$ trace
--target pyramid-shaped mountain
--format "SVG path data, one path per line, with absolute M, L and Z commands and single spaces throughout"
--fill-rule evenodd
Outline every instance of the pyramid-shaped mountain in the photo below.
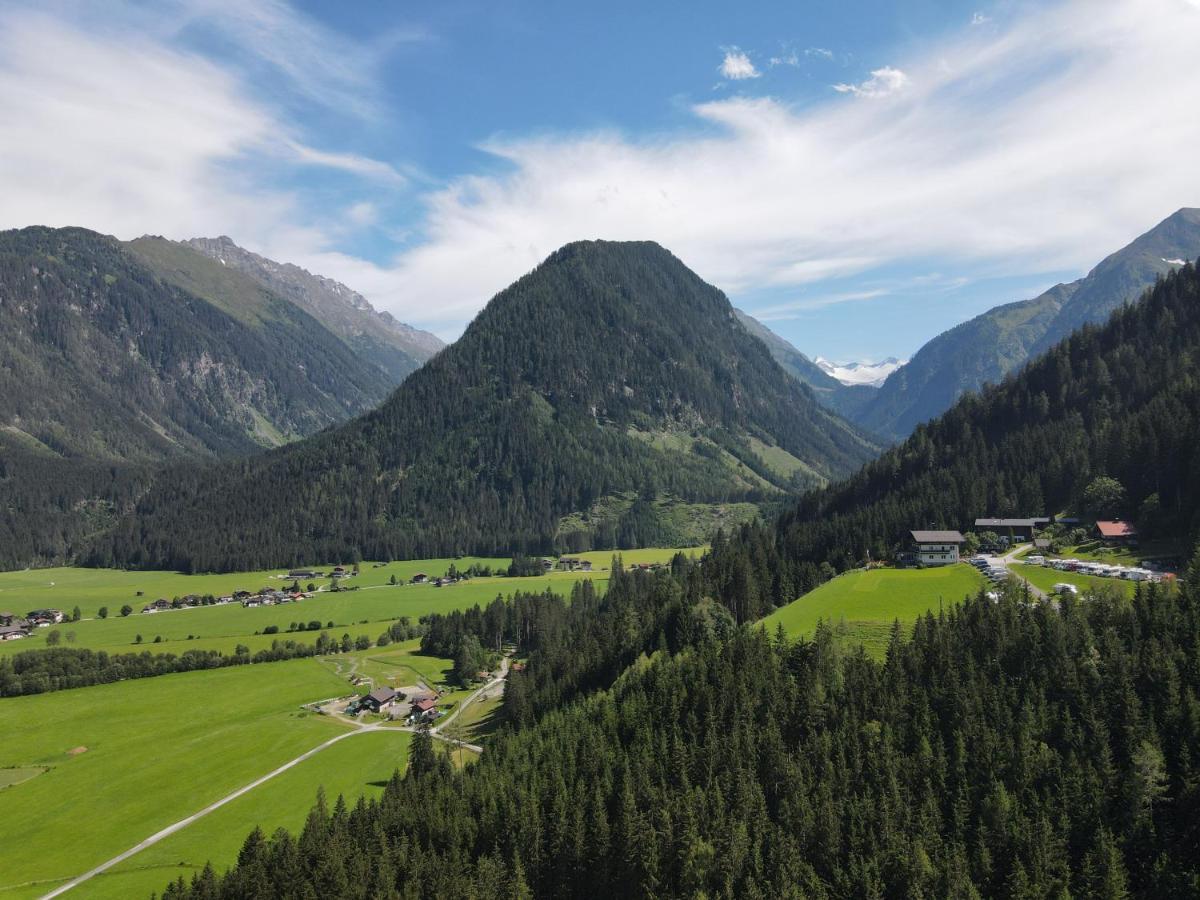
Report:
M 174 472 L 95 550 L 93 561 L 202 570 L 240 569 L 349 558 L 405 558 L 464 553 L 543 552 L 704 540 L 718 525 L 732 525 L 785 496 L 851 473 L 878 450 L 871 440 L 816 402 L 810 390 L 789 377 L 737 319 L 726 297 L 656 243 L 583 242 L 568 245 L 493 299 L 456 343 L 408 378 L 380 408 L 347 424 L 251 461 Z

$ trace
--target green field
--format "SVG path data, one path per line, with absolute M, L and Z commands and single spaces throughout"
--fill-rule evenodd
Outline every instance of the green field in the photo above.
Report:
M 10 848 L 0 869 L 0 899 L 32 897 L 130 847 L 169 824 L 192 813 L 346 729 L 343 724 L 300 710 L 303 703 L 349 693 L 346 683 L 314 659 L 164 676 L 0 701 L 0 767 L 48 766 L 48 772 L 0 791 L 0 846 Z
M 429 584 L 380 585 L 336 592 L 322 592 L 298 602 L 275 606 L 244 608 L 239 604 L 188 608 L 148 614 L 136 612 L 127 617 L 110 615 L 107 619 L 93 619 L 56 626 L 66 646 L 69 632 L 74 634 L 73 646 L 127 652 L 134 647 L 139 633 L 147 645 L 160 635 L 169 645 L 141 648 L 180 653 L 187 649 L 223 649 L 230 653 L 242 638 L 273 625 L 284 633 L 292 622 L 319 621 L 323 627 L 332 620 L 337 637 L 348 630 L 353 635 L 363 631 L 375 639 L 385 628 L 385 623 L 407 616 L 414 620 L 431 613 L 445 613 L 479 604 L 484 606 L 499 595 L 520 591 L 541 591 L 549 589 L 566 595 L 580 579 L 592 578 L 602 591 L 608 580 L 585 573 L 556 572 L 546 576 L 527 578 L 496 577 L 475 579 L 440 588 Z M 27 639 L 0 644 L 0 653 L 11 653 L 43 646 L 51 628 L 39 628 Z M 301 642 L 313 643 L 318 632 L 302 632 L 275 637 L 292 637 Z M 347 627 L 364 622 L 377 624 L 370 628 L 354 630 Z M 227 639 L 219 642 L 188 642 L 189 635 L 199 639 Z
M 1135 590 L 1135 583 L 1121 579 L 1093 576 L 1061 571 L 1045 567 L 1025 564 L 1015 564 L 1010 567 L 1012 572 L 1027 580 L 1036 587 L 1049 593 L 1055 583 L 1069 583 L 1078 587 L 1081 592 L 1096 590 L 1109 589 L 1116 590 L 1125 596 L 1132 597 Z
M 1184 555 L 1180 547 L 1169 542 L 1159 541 L 1142 542 L 1138 547 L 1109 546 L 1098 540 L 1094 540 L 1075 546 L 1064 547 L 1057 557 L 1101 562 L 1111 565 L 1140 566 L 1142 560 L 1163 557 L 1172 557 Z
M 372 732 L 355 735 L 335 745 L 133 857 L 78 889 L 78 896 L 117 899 L 147 897 L 153 892 L 160 892 L 167 882 L 181 876 L 188 880 L 210 860 L 218 871 L 233 863 L 244 840 L 257 824 L 267 836 L 280 826 L 297 833 L 315 800 L 318 788 L 324 788 L 330 808 L 341 794 L 351 808 L 360 795 L 377 796 L 395 770 L 405 768 L 410 733 L 405 732 Z
M 790 637 L 810 636 L 819 621 L 824 621 L 835 627 L 848 642 L 861 643 L 873 656 L 882 657 L 889 639 L 893 622 L 898 619 L 908 626 L 925 612 L 960 602 L 967 596 L 975 594 L 986 582 L 974 568 L 964 563 L 954 566 L 925 569 L 879 569 L 846 573 L 822 585 L 794 602 L 778 609 L 761 622 L 772 635 L 780 624 Z

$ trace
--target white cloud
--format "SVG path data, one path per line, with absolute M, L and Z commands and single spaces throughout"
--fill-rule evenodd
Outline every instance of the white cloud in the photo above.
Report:
M 992 21 L 991 17 L 981 12 L 976 11 L 973 15 L 971 21 L 971 25 L 978 26 L 986 24 Z
M 340 270 L 349 282 L 402 318 L 421 319 L 445 331 L 472 316 L 491 296 L 564 243 L 585 238 L 656 239 L 707 278 L 751 306 L 770 306 L 790 284 L 807 284 L 806 294 L 840 295 L 836 280 L 873 267 L 950 258 L 962 272 L 972 265 L 1011 276 L 1084 269 L 1182 205 L 1200 205 L 1200 171 L 1194 164 L 1200 121 L 1183 113 L 1200 93 L 1200 68 L 1194 64 L 1200 21 L 1180 0 L 1123 0 L 1099 7 L 1077 0 L 1006 23 L 999 31 L 971 28 L 916 60 L 898 61 L 912 82 L 888 104 L 832 102 L 798 109 L 771 99 L 731 98 L 694 107 L 702 131 L 636 140 L 610 132 L 491 141 L 482 148 L 507 163 L 505 174 L 462 177 L 428 196 L 421 240 L 388 266 Z
M 811 57 L 815 57 L 827 60 L 831 60 L 835 57 L 832 51 L 828 49 L 819 47 L 814 47 L 806 49 L 805 54 Z
M 833 86 L 835 90 L 841 93 L 850 93 L 860 97 L 869 98 L 881 98 L 890 96 L 899 92 L 909 85 L 910 79 L 906 73 L 896 68 L 886 66 L 872 71 L 869 78 L 859 84 L 840 83 Z
M 315 168 L 337 172 L 375 187 L 398 188 L 406 179 L 394 166 L 357 154 L 313 146 L 278 108 L 258 98 L 244 70 L 251 65 L 249 35 L 240 38 L 245 54 L 238 65 L 216 64 L 189 47 L 181 33 L 201 27 L 206 10 L 215 14 L 236 5 L 242 18 L 261 8 L 283 36 L 295 41 L 296 55 L 310 71 L 328 76 L 328 102 L 339 105 L 358 77 L 340 63 L 318 64 L 319 29 L 270 0 L 232 4 L 196 0 L 173 5 L 177 18 L 159 15 L 164 8 L 111 2 L 95 15 L 70 16 L 52 4 L 6 6 L 0 13 L 0 151 L 0 227 L 81 225 L 128 238 L 147 232 L 177 237 L 228 233 L 262 251 L 281 251 L 290 256 L 321 251 L 339 232 L 339 224 L 325 222 L 328 204 L 308 201 L 299 190 L 281 186 L 290 172 Z M 272 83 L 271 100 L 289 92 L 312 101 L 305 75 L 283 72 Z M 269 38 L 265 65 L 275 70 L 278 50 Z
M 734 46 L 724 48 L 724 57 L 719 70 L 724 78 L 732 80 L 740 80 L 758 78 L 761 74 L 756 68 L 747 53 Z

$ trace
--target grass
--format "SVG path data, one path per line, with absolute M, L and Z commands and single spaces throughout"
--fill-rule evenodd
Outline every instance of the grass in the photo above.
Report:
M 0 790 L 23 783 L 48 771 L 47 767 L 41 766 L 15 766 L 6 768 L 0 768 Z
M 838 627 L 839 632 L 848 642 L 861 643 L 874 657 L 882 657 L 886 649 L 893 622 L 898 619 L 908 626 L 925 612 L 960 602 L 967 596 L 975 594 L 986 582 L 970 565 L 960 565 L 925 569 L 878 569 L 846 573 L 824 584 L 790 604 L 780 608 L 761 622 L 772 635 L 780 624 L 790 637 L 810 636 L 820 620 Z
M 0 873 L 0 899 L 35 896 L 109 858 L 342 731 L 346 726 L 300 709 L 301 704 L 349 692 L 344 682 L 314 659 L 178 674 L 0 701 L 0 767 L 47 767 L 46 773 L 0 791 L 0 846 L 20 849 L 6 853 Z M 258 808 L 264 816 L 272 811 L 265 803 Z
M 1182 555 L 1179 547 L 1168 542 L 1143 542 L 1139 547 L 1109 546 L 1099 541 L 1090 541 L 1079 545 L 1064 547 L 1061 553 L 1056 555 L 1061 557 L 1100 562 L 1111 565 L 1140 566 L 1142 560 L 1163 557 L 1173 557 Z
M 386 627 L 387 623 L 406 616 L 414 621 L 430 613 L 443 613 L 489 603 L 497 596 L 519 591 L 553 591 L 567 595 L 578 580 L 591 578 L 599 591 L 605 589 L 608 579 L 584 573 L 553 572 L 543 576 L 524 578 L 495 577 L 474 579 L 439 588 L 430 584 L 366 585 L 357 590 L 322 592 L 296 603 L 244 609 L 240 604 L 199 607 L 145 614 L 138 611 L 127 617 L 112 614 L 106 619 L 91 619 L 55 626 L 68 646 L 124 652 L 135 649 L 180 653 L 189 649 L 219 649 L 231 653 L 239 642 L 251 646 L 245 638 L 274 625 L 280 631 L 251 647 L 270 646 L 272 639 L 292 638 L 304 643 L 314 643 L 319 632 L 312 631 L 284 634 L 292 622 L 335 622 L 331 635 L 367 633 L 374 640 Z M 0 643 L 0 655 L 44 647 L 49 628 L 39 628 L 26 640 Z M 152 643 L 160 635 L 165 643 Z M 135 644 L 140 633 L 144 644 Z
M 466 708 L 445 731 L 447 737 L 479 745 L 498 729 L 503 720 L 502 708 L 503 694 L 497 695 L 480 700 Z
M 1135 583 L 1121 579 L 1092 576 L 1026 564 L 1015 564 L 1010 567 L 1013 572 L 1049 594 L 1055 583 L 1067 583 L 1075 585 L 1082 591 L 1088 591 L 1106 588 L 1114 589 L 1131 598 L 1135 590 Z
M 130 859 L 89 883 L 85 891 L 89 897 L 119 900 L 130 897 L 147 897 L 181 875 L 187 881 L 210 860 L 218 872 L 234 863 L 246 836 L 258 825 L 267 836 L 281 826 L 297 834 L 314 802 L 319 788 L 324 790 L 330 808 L 341 794 L 351 808 L 360 796 L 378 796 L 394 772 L 405 768 L 410 734 L 406 732 L 369 732 L 346 739 Z
M 102 606 L 108 608 L 110 618 L 116 617 L 123 604 L 131 605 L 137 616 L 144 605 L 160 597 L 169 599 L 190 594 L 221 596 L 242 589 L 253 591 L 263 587 L 280 588 L 291 585 L 292 579 L 285 577 L 287 569 L 274 569 L 251 572 L 193 575 L 164 571 L 133 571 L 63 567 L 0 572 L 0 609 L 22 614 L 36 608 L 57 608 L 69 613 L 77 605 L 85 618 L 95 617 Z M 505 558 L 462 557 L 415 560 L 386 563 L 363 562 L 359 575 L 346 581 L 347 587 L 388 587 L 393 576 L 400 582 L 407 582 L 420 571 L 432 577 L 444 575 L 452 563 L 463 571 L 474 563 L 505 571 L 512 560 Z M 608 569 L 613 556 L 619 554 L 626 563 L 668 561 L 677 551 L 671 547 L 618 551 L 593 551 L 569 554 L 590 560 L 597 571 Z M 485 583 L 493 585 L 487 591 L 503 594 L 522 587 L 516 578 L 477 579 L 454 587 L 459 590 Z M 554 573 L 549 577 L 579 578 L 577 573 Z M 314 565 L 315 570 L 328 572 L 333 564 Z M 328 579 L 312 579 L 320 587 L 328 585 Z M 702 553 L 702 547 L 684 549 L 688 553 Z M 413 585 L 413 589 L 440 590 L 427 586 Z M 304 587 L 310 580 L 301 578 Z

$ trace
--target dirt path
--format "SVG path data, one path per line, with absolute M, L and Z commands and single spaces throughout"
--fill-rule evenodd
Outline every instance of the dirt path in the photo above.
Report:
M 382 724 L 362 724 L 337 716 L 333 716 L 337 721 L 353 725 L 353 729 L 338 735 L 312 748 L 257 779 L 194 813 L 162 829 L 131 848 L 43 895 L 39 900 L 48 900 L 66 893 L 185 828 L 206 815 L 235 800 L 340 741 L 367 732 L 416 732 L 418 728 L 407 726 L 389 726 Z M 501 669 L 499 675 L 481 687 L 464 700 L 446 720 L 428 731 L 433 738 L 482 754 L 483 747 L 439 734 L 441 729 L 452 722 L 464 708 L 481 698 L 488 691 L 502 685 L 508 673 L 509 663 L 506 657 L 501 659 Z
M 133 847 L 99 865 L 42 896 L 39 900 L 49 900 L 67 892 L 181 830 L 196 821 L 319 753 L 338 742 L 365 732 L 389 730 L 377 725 L 360 725 L 355 730 L 342 733 L 309 750 L 266 774 L 185 818 L 178 821 L 157 832 Z

